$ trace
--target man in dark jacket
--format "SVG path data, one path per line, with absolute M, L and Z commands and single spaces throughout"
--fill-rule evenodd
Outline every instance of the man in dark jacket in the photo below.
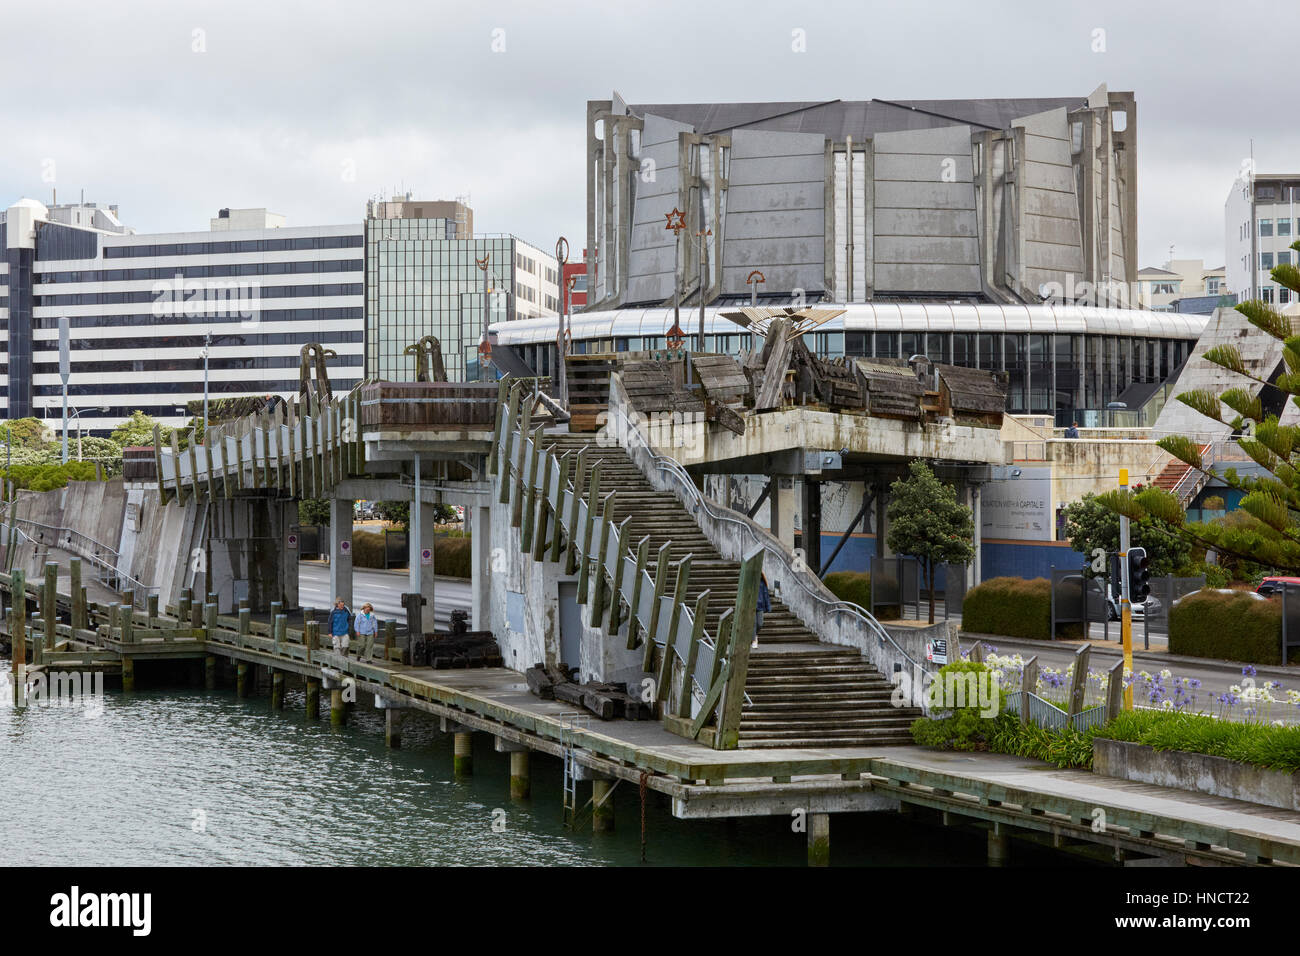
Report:
M 338 597 L 329 619 L 333 650 L 346 656 L 350 642 L 350 628 L 352 616 L 342 597 Z
M 758 644 L 758 633 L 761 628 L 765 612 L 771 610 L 770 597 L 765 575 L 761 574 L 755 614 L 755 626 L 752 647 L 756 648 Z

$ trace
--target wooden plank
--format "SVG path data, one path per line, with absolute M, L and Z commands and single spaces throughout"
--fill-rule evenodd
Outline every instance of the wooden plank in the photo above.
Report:
M 689 719 L 691 715 L 691 706 L 693 699 L 693 677 L 698 658 L 699 645 L 702 639 L 710 595 L 710 591 L 706 588 L 697 599 L 693 614 L 693 627 L 683 669 L 683 683 L 676 713 L 680 717 Z M 705 687 L 706 695 L 709 688 Z
M 572 463 L 571 452 L 565 452 L 559 459 L 559 479 L 557 495 L 557 503 L 554 516 L 554 524 L 550 552 L 550 561 L 558 564 L 564 533 L 562 518 L 564 499 L 564 494 L 568 486 L 569 473 Z
M 553 453 L 549 448 L 541 453 L 541 487 L 536 506 L 536 510 L 532 528 L 533 548 L 532 557 L 534 561 L 543 561 L 550 542 L 547 537 L 547 525 L 550 512 L 550 490 L 555 459 Z
M 728 661 L 729 675 L 715 741 L 716 749 L 735 749 L 737 745 L 751 640 L 753 633 L 759 581 L 763 560 L 763 547 L 756 547 L 742 562 L 739 578 Z
M 639 629 L 638 609 L 643 579 L 646 573 L 650 535 L 646 534 L 638 543 L 637 550 L 637 559 L 629 605 L 628 618 L 629 623 L 626 649 L 631 650 L 636 649 Z
M 627 527 L 631 519 L 630 514 L 614 529 L 616 561 L 611 588 L 610 612 L 605 627 L 605 634 L 610 637 L 616 635 L 621 625 L 622 584 L 625 571 L 627 544 Z
M 565 573 L 571 575 L 577 572 L 577 552 L 580 536 L 578 525 L 579 505 L 583 493 L 584 483 L 587 477 L 586 466 L 587 449 L 585 445 L 578 453 L 574 470 L 572 494 L 570 505 L 570 518 L 568 526 L 568 543 L 565 567 Z

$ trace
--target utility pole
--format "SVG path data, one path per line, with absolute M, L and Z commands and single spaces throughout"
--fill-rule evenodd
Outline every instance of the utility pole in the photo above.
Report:
M 1123 652 L 1123 678 L 1132 672 L 1132 627 L 1131 604 L 1131 580 L 1128 554 L 1130 547 L 1130 520 L 1121 513 L 1119 520 L 1120 524 L 1119 562 L 1121 570 L 1121 636 Z M 1119 484 L 1122 495 L 1128 492 L 1128 469 L 1122 467 L 1119 474 Z M 1131 683 L 1124 688 L 1124 710 L 1134 709 Z
M 59 358 L 60 376 L 62 383 L 62 450 L 61 459 L 63 464 L 68 463 L 68 384 L 70 376 L 69 318 L 63 315 L 59 319 Z
M 564 269 L 568 256 L 568 240 L 562 236 L 557 242 L 555 251 L 559 270 L 560 304 L 560 321 L 557 341 L 555 377 L 557 384 L 556 392 L 562 407 L 568 409 L 567 370 L 567 354 L 570 331 L 568 323 L 568 294 L 567 285 L 564 275 Z
M 203 420 L 205 443 L 209 419 L 209 355 L 211 340 L 211 334 L 205 332 L 205 342 L 203 350 L 204 368 L 204 387 L 203 410 Z

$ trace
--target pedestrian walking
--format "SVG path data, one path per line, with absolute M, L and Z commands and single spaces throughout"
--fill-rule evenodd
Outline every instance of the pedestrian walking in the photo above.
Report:
M 765 612 L 771 610 L 769 591 L 765 575 L 761 573 L 755 615 L 755 621 L 753 641 L 751 647 L 758 648 L 758 633 L 762 626 Z
M 1070 439 L 1075 439 L 1079 438 L 1078 422 L 1074 421 L 1065 431 L 1064 437 Z
M 367 601 L 362 607 L 361 612 L 355 617 L 354 626 L 358 638 L 362 643 L 360 654 L 367 657 L 372 655 L 373 647 L 378 628 L 378 622 L 373 612 L 373 605 Z
M 352 618 L 352 614 L 341 596 L 337 598 L 329 620 L 333 650 L 345 656 L 348 652 L 350 641 L 350 630 Z

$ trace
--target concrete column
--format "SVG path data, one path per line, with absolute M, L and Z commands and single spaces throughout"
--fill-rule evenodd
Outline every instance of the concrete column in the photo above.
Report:
M 123 692 L 133 692 L 135 688 L 134 658 L 124 656 L 121 660 L 121 665 L 122 687 Z M 33 642 L 34 646 L 38 639 L 33 635 Z
M 802 484 L 803 492 L 802 521 L 803 529 L 803 549 L 808 569 L 818 575 L 821 570 L 821 484 L 820 480 L 805 476 Z
M 830 853 L 829 814 L 823 813 L 809 813 L 808 818 L 808 866 L 824 867 L 829 865 Z
M 615 781 L 608 778 L 594 778 L 592 782 L 593 790 L 593 832 L 612 832 L 615 828 L 614 806 L 612 792 Z
M 770 530 L 787 549 L 792 551 L 794 546 L 794 527 L 795 495 L 793 485 L 793 479 L 780 476 L 772 476 L 770 480 L 774 483 L 769 498 Z M 786 488 L 781 487 L 784 482 L 789 482 L 790 487 Z
M 306 682 L 306 716 L 310 719 L 318 719 L 320 708 L 320 696 L 321 684 L 319 679 L 308 678 Z
M 988 834 L 988 867 L 1006 867 L 1009 856 L 1009 838 L 1000 825 L 995 824 Z
M 456 775 L 467 775 L 472 774 L 472 733 L 465 731 L 459 731 L 454 733 L 454 746 L 453 769 Z
M 389 706 L 385 708 L 385 741 L 387 746 L 392 749 L 401 749 L 401 728 L 403 716 L 402 711 L 396 707 Z
M 472 516 L 470 527 L 472 543 L 472 573 L 473 579 L 471 583 L 472 599 L 471 628 L 475 630 L 488 630 L 488 610 L 490 605 L 491 545 L 491 510 L 487 507 L 472 506 L 467 509 L 467 517 Z
M 271 709 L 275 711 L 283 710 L 284 690 L 284 676 L 283 672 L 273 670 L 271 676 Z
M 982 581 L 982 533 L 981 490 L 979 484 L 971 485 L 973 519 L 973 539 L 974 555 L 972 563 L 973 579 L 972 586 L 978 586 Z
M 514 799 L 527 799 L 530 795 L 530 755 L 528 750 L 523 749 L 516 751 L 512 751 L 509 756 L 510 766 L 510 796 Z
M 341 687 L 335 687 L 330 692 L 330 722 L 332 727 L 341 727 L 345 725 L 346 721 L 346 706 L 343 700 L 343 693 Z
M 206 655 L 204 661 L 204 687 L 208 690 L 214 690 L 216 685 L 216 674 L 217 658 L 213 655 Z
M 425 633 L 434 632 L 436 560 L 434 554 L 434 542 L 435 534 L 434 505 L 421 502 L 420 455 L 414 455 L 415 485 L 410 511 L 410 519 L 408 529 L 408 559 L 409 571 L 407 592 L 420 593 L 424 600 L 422 623 Z M 429 554 L 427 565 L 423 564 L 424 558 L 423 553 L 427 550 Z
M 887 522 L 888 486 L 883 483 L 878 485 L 875 503 L 875 531 L 876 535 L 875 548 L 875 556 L 883 558 L 887 555 L 886 537 L 888 529 Z
M 249 664 L 242 662 L 238 662 L 236 671 L 237 675 L 236 682 L 237 697 L 241 698 L 245 698 L 249 696 Z
M 352 571 L 353 564 L 351 548 L 354 514 L 354 502 L 346 499 L 330 499 L 330 609 L 336 597 L 342 597 L 350 609 L 353 602 Z

